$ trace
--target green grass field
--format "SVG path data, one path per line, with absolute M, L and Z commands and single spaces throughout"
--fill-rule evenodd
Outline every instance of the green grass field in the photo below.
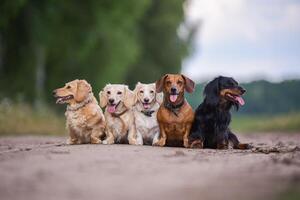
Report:
M 0 103 L 0 135 L 66 135 L 65 124 L 65 119 L 62 113 L 57 113 L 47 107 L 37 110 L 26 104 L 18 104 Z M 231 127 L 234 132 L 246 133 L 261 132 L 270 132 L 274 133 L 279 132 L 296 132 L 300 133 L 300 113 L 293 113 L 289 114 L 285 114 L 276 116 L 244 116 L 234 115 L 232 122 Z
M 300 113 L 290 113 L 288 114 L 284 114 L 273 116 L 235 116 L 233 117 L 231 126 L 232 130 L 245 133 L 256 132 L 275 132 L 273 133 L 280 132 L 291 132 L 295 133 L 296 132 L 300 133 Z

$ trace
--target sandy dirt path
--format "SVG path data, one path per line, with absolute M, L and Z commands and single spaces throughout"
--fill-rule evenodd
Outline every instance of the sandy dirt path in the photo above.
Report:
M 135 199 L 150 200 L 157 199 L 172 200 L 183 199 L 207 200 L 214 199 L 276 199 L 280 193 L 291 187 L 299 186 L 300 180 L 300 134 L 254 134 L 241 136 L 241 141 L 250 142 L 258 148 L 246 151 L 236 150 L 214 150 L 210 149 L 200 150 L 177 148 L 165 148 L 146 146 L 112 145 L 84 145 L 70 146 L 64 145 L 65 138 L 53 137 L 0 137 L 0 199 L 11 200 L 17 199 L 40 200 L 77 199 L 98 200 L 115 199 L 130 200 Z

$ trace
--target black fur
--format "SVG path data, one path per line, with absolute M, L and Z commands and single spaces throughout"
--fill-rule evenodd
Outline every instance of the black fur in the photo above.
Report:
M 233 148 L 240 148 L 240 145 L 243 146 L 238 140 L 236 136 L 230 131 L 229 126 L 231 120 L 231 116 L 230 109 L 235 106 L 238 111 L 239 104 L 236 102 L 224 99 L 225 98 L 221 99 L 220 94 L 221 89 L 235 89 L 240 90 L 242 94 L 246 91 L 243 88 L 239 86 L 237 82 L 232 78 L 220 76 L 216 78 L 205 86 L 204 93 L 204 101 L 200 104 L 196 110 L 195 115 L 195 119 L 191 130 L 190 139 L 191 143 L 197 140 L 203 142 L 203 148 L 217 148 L 224 149 L 228 148 L 228 142 L 233 143 Z M 245 148 L 248 148 L 247 144 Z

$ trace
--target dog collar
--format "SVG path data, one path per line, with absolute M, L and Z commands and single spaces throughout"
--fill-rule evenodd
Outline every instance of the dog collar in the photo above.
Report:
M 115 117 L 119 118 L 121 116 L 128 111 L 127 107 L 125 110 L 120 113 L 111 113 L 112 116 Z
M 174 114 L 174 115 L 178 117 L 178 115 L 177 111 L 178 111 L 180 107 L 182 107 L 185 101 L 184 99 L 183 101 L 176 105 L 174 105 L 168 102 L 164 102 L 164 106 Z
M 156 111 L 151 110 L 147 111 L 142 110 L 141 112 L 146 116 L 149 117 L 153 116 L 151 115 Z
M 74 106 L 68 105 L 67 107 L 67 111 L 76 111 L 85 106 L 93 101 L 94 97 L 91 91 L 89 94 L 89 97 L 82 102 L 79 103 Z

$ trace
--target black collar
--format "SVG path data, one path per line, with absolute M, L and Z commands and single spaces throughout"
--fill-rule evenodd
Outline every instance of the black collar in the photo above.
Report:
M 169 110 L 176 116 L 178 117 L 178 113 L 177 113 L 178 111 L 183 105 L 185 101 L 185 99 L 183 99 L 183 101 L 176 105 L 174 105 L 170 103 L 167 101 L 164 102 L 164 106 Z
M 141 112 L 146 116 L 149 117 L 153 116 L 152 115 L 155 111 L 152 110 L 151 112 L 151 110 L 147 111 L 142 110 Z

